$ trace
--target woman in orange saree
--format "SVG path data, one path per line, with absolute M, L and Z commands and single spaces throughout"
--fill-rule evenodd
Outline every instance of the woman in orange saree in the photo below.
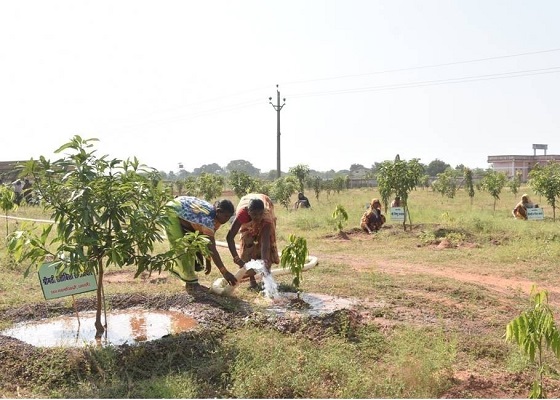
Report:
M 280 263 L 276 241 L 276 218 L 274 212 L 274 206 L 271 200 L 267 195 L 255 193 L 250 193 L 241 198 L 236 210 L 235 218 L 227 235 L 227 239 L 228 247 L 233 257 L 233 260 L 239 267 L 243 267 L 246 262 L 259 259 L 263 261 L 265 266 L 270 273 L 271 264 L 276 264 Z M 238 253 L 235 243 L 235 237 L 239 231 L 240 235 L 240 251 Z M 256 288 L 257 284 L 253 272 L 250 278 L 252 288 Z

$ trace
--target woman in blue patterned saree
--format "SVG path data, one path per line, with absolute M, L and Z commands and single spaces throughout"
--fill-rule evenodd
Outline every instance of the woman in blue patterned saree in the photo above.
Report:
M 175 245 L 178 239 L 182 238 L 187 232 L 198 232 L 207 236 L 209 240 L 208 246 L 212 259 L 225 279 L 232 285 L 237 282 L 233 274 L 226 269 L 216 248 L 215 239 L 215 233 L 219 227 L 231 218 L 235 211 L 232 201 L 224 199 L 212 204 L 204 200 L 189 196 L 180 196 L 167 203 L 168 217 L 168 223 L 166 227 L 166 232 L 172 249 L 179 251 Z M 202 270 L 204 262 L 200 253 L 194 266 L 188 261 L 187 257 L 179 256 L 176 265 L 171 271 L 186 283 L 187 290 L 200 288 L 196 272 Z M 210 260 L 206 260 L 205 274 L 209 274 L 211 269 Z

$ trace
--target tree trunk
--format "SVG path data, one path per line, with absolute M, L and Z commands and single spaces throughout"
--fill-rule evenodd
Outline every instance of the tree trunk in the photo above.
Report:
M 410 212 L 408 207 L 407 205 L 406 210 L 408 217 L 409 227 L 411 231 L 412 229 L 412 220 L 410 214 Z
M 102 260 L 100 260 L 99 263 L 98 284 L 97 287 L 97 301 L 96 316 L 95 323 L 96 333 L 95 338 L 101 338 L 105 330 L 104 326 L 101 322 L 102 296 L 103 290 L 103 269 Z

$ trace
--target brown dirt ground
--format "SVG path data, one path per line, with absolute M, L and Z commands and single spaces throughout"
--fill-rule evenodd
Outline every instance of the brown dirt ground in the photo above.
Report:
M 208 293 L 198 293 L 194 295 L 184 293 L 171 296 L 164 295 L 148 297 L 141 295 L 130 295 L 116 296 L 111 299 L 112 307 L 118 309 L 140 306 L 153 309 L 179 308 L 196 315 L 199 325 L 208 327 L 217 326 L 233 328 L 247 322 L 270 326 L 271 319 L 255 312 L 250 305 L 236 306 L 233 313 L 224 298 Z M 390 318 L 375 311 L 388 306 L 381 302 L 364 298 L 356 309 L 339 311 L 318 317 L 313 317 L 311 323 L 295 319 L 291 316 L 276 318 L 273 323 L 278 331 L 321 339 L 328 327 L 337 327 L 336 321 L 340 313 L 346 313 L 355 324 L 374 323 L 387 330 L 402 322 L 424 325 L 431 322 L 437 323 L 437 316 L 429 315 L 420 310 L 398 304 Z M 531 376 L 503 371 L 491 373 L 483 370 L 459 370 L 454 372 L 453 385 L 442 397 L 447 398 L 522 398 L 528 395 Z M 466 283 L 475 283 L 499 294 L 510 294 L 516 289 L 528 294 L 533 283 L 526 280 L 462 272 L 452 268 L 409 264 L 394 262 L 382 262 L 376 265 L 379 271 L 391 275 L 423 274 L 454 279 Z M 4 367 L 0 366 L 0 375 L 18 382 L 17 365 L 40 351 L 15 339 L 0 335 L 0 358 Z M 17 322 L 74 312 L 50 301 L 46 304 L 31 305 L 7 311 L 1 318 Z M 455 327 L 474 334 L 485 331 L 484 322 L 452 320 L 453 310 L 462 310 L 461 300 L 454 302 L 435 293 L 414 293 L 414 289 L 410 289 L 410 295 L 425 296 L 428 300 L 440 302 L 451 310 L 449 323 Z M 350 260 L 344 256 L 315 254 L 323 262 L 345 262 L 357 271 L 371 268 L 371 260 L 354 257 Z M 356 231 L 332 235 L 331 240 L 372 240 L 369 236 Z M 560 381 L 545 381 L 549 398 L 560 398 Z M 132 279 L 129 273 L 116 272 L 106 275 L 106 282 L 125 282 Z M 77 299 L 78 309 L 85 310 L 94 309 L 94 299 Z M 159 280 L 168 278 L 163 274 L 154 279 L 144 275 L 139 278 L 154 284 Z M 232 319 L 232 313 L 242 317 Z M 559 294 L 560 290 L 554 289 L 550 291 Z M 447 247 L 444 243 L 438 248 Z

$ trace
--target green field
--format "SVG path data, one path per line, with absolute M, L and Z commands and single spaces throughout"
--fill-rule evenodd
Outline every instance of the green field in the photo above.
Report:
M 514 345 L 504 341 L 505 325 L 529 306 L 529 292 L 533 284 L 548 291 L 550 304 L 556 313 L 560 304 L 558 261 L 560 257 L 560 230 L 547 203 L 522 186 L 517 197 L 504 190 L 494 210 L 494 198 L 483 192 L 476 192 L 473 202 L 461 189 L 453 200 L 421 188 L 410 193 L 409 206 L 412 225 L 406 228 L 389 220 L 375 236 L 359 231 L 360 218 L 371 198 L 380 196 L 373 188 L 354 189 L 315 198 L 308 192 L 313 208 L 295 211 L 276 206 L 278 247 L 283 249 L 291 233 L 306 238 L 311 255 L 318 257 L 319 265 L 304 273 L 301 289 L 304 293 L 318 293 L 357 300 L 352 309 L 318 317 L 280 317 L 267 314 L 252 292 L 239 287 L 232 299 L 209 294 L 200 302 L 187 296 L 180 281 L 168 276 L 133 279 L 135 268 L 108 271 L 104 294 L 109 299 L 145 298 L 144 306 L 182 300 L 189 309 L 221 316 L 197 330 L 136 346 L 79 349 L 33 348 L 2 338 L 0 350 L 1 393 L 6 397 L 139 398 L 210 398 L 498 398 L 527 397 L 535 370 Z M 23 279 L 24 266 L 15 265 L 2 241 L 0 293 L 1 330 L 17 321 L 73 312 L 71 298 L 45 301 L 35 274 Z M 510 212 L 524 191 L 544 208 L 545 221 L 515 221 Z M 545 352 L 545 385 L 548 397 L 560 397 L 559 363 L 550 352 Z M 23 206 L 8 215 L 16 217 L 50 219 L 41 209 Z M 339 204 L 349 213 L 341 236 L 331 215 Z M 0 218 L 0 232 L 18 230 L 25 222 Z M 220 274 L 215 268 L 208 276 L 200 274 L 200 282 L 208 287 Z M 226 249 L 219 248 L 227 268 L 235 272 L 235 267 Z M 291 276 L 277 277 L 282 288 L 291 289 Z M 82 305 L 92 304 L 93 293 L 78 295 Z M 219 230 L 216 239 L 224 241 L 228 225 Z

